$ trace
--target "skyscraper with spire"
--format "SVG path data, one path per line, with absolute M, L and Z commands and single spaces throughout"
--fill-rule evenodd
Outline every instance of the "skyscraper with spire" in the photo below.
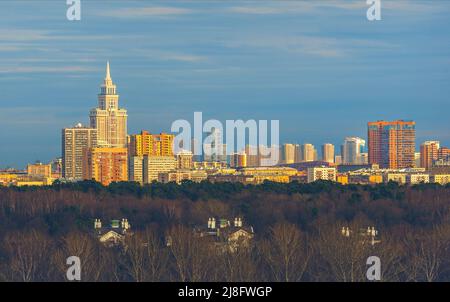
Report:
M 101 86 L 101 90 L 98 96 L 98 107 L 91 110 L 90 113 L 90 126 L 95 129 L 97 129 L 97 143 L 99 147 L 120 148 L 125 148 L 127 144 L 127 110 L 119 108 L 119 95 L 117 94 L 116 85 L 113 83 L 110 72 L 110 67 L 109 62 L 107 62 L 106 71 L 106 75 L 103 83 Z

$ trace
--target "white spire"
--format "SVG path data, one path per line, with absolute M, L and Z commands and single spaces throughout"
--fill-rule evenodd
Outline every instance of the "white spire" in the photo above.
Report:
M 105 80 L 111 80 L 110 71 L 110 65 L 108 60 L 107 62 L 106 71 L 106 75 Z

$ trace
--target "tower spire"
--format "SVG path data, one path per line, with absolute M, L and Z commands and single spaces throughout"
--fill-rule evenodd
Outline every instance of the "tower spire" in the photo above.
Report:
M 111 80 L 110 71 L 110 65 L 108 60 L 107 62 L 106 71 L 106 75 L 105 79 L 107 80 Z

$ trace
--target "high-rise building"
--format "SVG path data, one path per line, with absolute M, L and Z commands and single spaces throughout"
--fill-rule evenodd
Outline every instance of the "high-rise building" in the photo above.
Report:
M 106 186 L 113 182 L 128 181 L 128 165 L 127 148 L 111 148 L 101 147 L 99 148 L 91 148 L 86 150 L 83 162 L 84 166 L 83 172 L 84 174 L 84 179 L 91 180 L 95 180 Z
M 306 162 L 311 161 L 315 161 L 317 158 L 317 153 L 314 147 L 314 145 L 308 143 L 303 145 L 302 146 L 302 161 Z
M 247 167 L 259 167 L 260 165 L 260 156 L 259 151 L 257 146 L 247 145 L 246 144 L 245 151 L 247 163 Z
M 173 147 L 174 135 L 165 133 L 156 134 L 152 134 L 147 131 L 142 130 L 140 134 L 129 135 L 129 145 L 128 147 L 130 156 L 174 156 Z
M 438 151 L 438 159 L 441 160 L 450 160 L 450 148 L 444 147 L 440 147 Z
M 281 150 L 281 157 L 282 161 L 281 162 L 285 164 L 291 164 L 295 162 L 295 145 L 293 144 L 283 144 Z
M 327 143 L 323 145 L 322 146 L 322 160 L 326 162 L 333 163 L 334 163 L 335 149 L 333 144 Z
M 144 179 L 143 176 L 143 160 L 144 160 L 143 156 L 132 156 L 130 157 L 129 158 L 129 168 L 128 166 L 129 175 L 128 180 L 130 181 L 137 182 L 141 184 L 143 184 Z
M 386 121 L 368 122 L 368 128 L 369 164 L 378 164 L 380 168 L 389 168 L 394 169 L 414 167 L 415 139 L 415 121 L 408 121 L 398 120 L 390 122 Z
M 363 152 L 359 154 L 358 160 L 359 164 L 363 165 L 367 165 L 368 163 L 368 154 L 367 152 Z
M 143 169 L 144 179 L 144 183 L 150 183 L 154 181 L 158 181 L 158 177 L 160 173 L 169 172 L 176 169 L 177 162 L 174 156 L 144 156 Z
M 57 179 L 62 177 L 62 158 L 60 157 L 58 158 L 52 159 L 50 162 L 52 173 L 52 178 L 53 178 Z
M 179 151 L 176 156 L 177 164 L 177 169 L 182 170 L 189 170 L 193 168 L 193 155 L 191 151 L 183 150 Z
M 80 124 L 79 124 L 72 128 L 66 128 L 62 130 L 62 177 L 68 179 L 83 179 L 83 157 L 86 150 L 93 147 L 97 147 L 97 131 L 96 129 L 84 127 Z
M 415 164 L 415 168 L 420 168 L 421 166 L 421 153 L 419 152 L 415 152 L 414 155 Z
M 362 164 L 361 155 L 363 152 L 366 143 L 364 139 L 357 137 L 347 137 L 344 139 L 344 143 L 342 146 L 341 152 L 343 164 Z
M 420 147 L 420 154 L 421 162 L 420 166 L 421 168 L 425 168 L 427 170 L 431 169 L 434 161 L 439 159 L 438 158 L 438 152 L 440 148 L 440 142 L 438 141 L 425 141 Z
M 235 153 L 231 155 L 230 162 L 230 166 L 233 168 L 243 168 L 247 167 L 247 156 L 245 152 L 241 152 L 239 153 Z
M 193 161 L 195 162 L 199 162 L 203 161 L 203 148 L 202 144 L 198 139 L 194 138 L 191 139 L 190 151 L 192 152 L 193 156 Z M 183 145 L 183 148 L 187 147 Z M 184 142 L 183 143 L 184 145 Z
M 91 110 L 90 113 L 90 122 L 91 128 L 97 129 L 97 137 L 99 147 L 119 148 L 123 148 L 127 146 L 127 110 L 119 108 L 119 96 L 116 90 L 116 86 L 111 79 L 109 61 L 106 68 L 106 75 L 103 83 L 101 86 L 101 90 L 98 96 L 98 107 Z
M 299 144 L 295 144 L 294 157 L 294 162 L 296 163 L 300 163 L 302 160 L 302 149 L 300 145 Z
M 227 162 L 227 145 L 223 143 L 223 137 L 220 129 L 212 128 L 211 132 L 209 132 L 205 141 L 207 142 L 203 144 L 204 161 L 214 162 L 212 161 L 221 162 Z

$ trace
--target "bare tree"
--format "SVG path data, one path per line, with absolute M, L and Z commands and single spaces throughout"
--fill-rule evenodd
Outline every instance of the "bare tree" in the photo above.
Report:
M 167 250 L 162 248 L 161 243 L 154 230 L 149 228 L 144 231 L 136 233 L 128 238 L 125 243 L 126 248 L 125 253 L 127 259 L 126 268 L 133 280 L 138 282 L 145 281 L 162 281 L 164 273 L 166 269 L 168 259 Z
M 295 225 L 286 223 L 279 223 L 270 229 L 269 240 L 263 240 L 260 244 L 260 248 L 262 256 L 270 271 L 270 279 L 276 281 L 282 281 L 286 282 L 293 281 L 300 281 L 307 268 L 311 253 L 311 250 L 306 241 L 306 237 Z
M 408 252 L 407 257 L 409 258 L 406 265 L 407 277 L 407 281 L 426 281 L 428 282 L 439 281 L 441 276 L 446 268 L 445 264 L 448 264 L 447 256 L 450 254 L 450 227 L 446 226 L 441 226 L 439 227 L 435 227 L 431 230 L 411 231 L 407 233 L 404 240 L 405 246 Z
M 65 277 L 67 268 L 66 259 L 71 256 L 76 256 L 80 258 L 81 263 L 82 281 L 100 281 L 105 279 L 104 273 L 111 268 L 106 256 L 108 252 L 102 245 L 89 235 L 78 232 L 72 232 L 61 239 L 60 248 L 54 253 L 53 261 L 60 274 Z
M 371 244 L 358 234 L 360 228 L 358 224 L 353 224 L 348 228 L 352 231 L 348 237 L 341 234 L 341 224 L 323 228 L 320 231 L 319 237 L 316 243 L 318 254 L 316 258 L 317 271 L 313 272 L 317 279 L 324 281 L 355 282 L 366 281 L 366 263 L 368 256 L 371 256 Z
M 8 256 L 8 266 L 10 273 L 10 280 L 29 282 L 32 281 L 42 281 L 47 279 L 49 270 L 49 255 L 51 255 L 52 249 L 52 243 L 49 237 L 44 233 L 34 230 L 19 232 L 13 232 L 7 235 L 4 240 L 4 248 Z
M 177 280 L 184 282 L 190 282 L 207 281 L 209 269 L 211 246 L 212 243 L 207 240 L 203 240 L 197 236 L 191 228 L 187 228 L 183 226 L 179 225 L 171 228 L 167 234 L 168 246 L 173 258 L 176 273 L 178 277 Z

